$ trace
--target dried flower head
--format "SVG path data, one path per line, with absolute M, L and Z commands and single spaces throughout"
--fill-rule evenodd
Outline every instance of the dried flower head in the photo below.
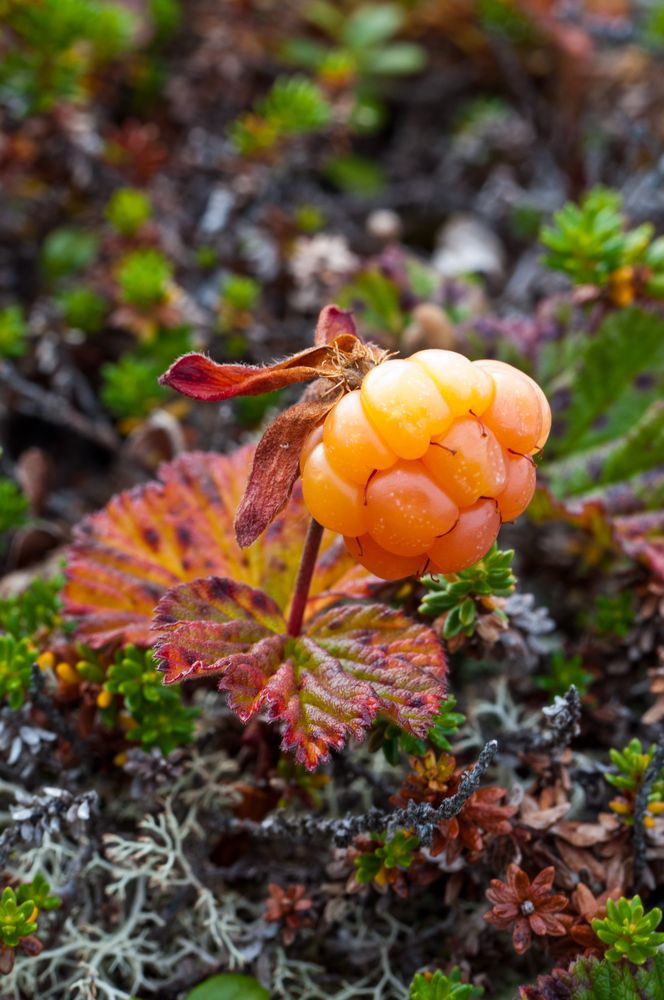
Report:
M 297 883 L 285 889 L 275 883 L 270 883 L 268 887 L 269 897 L 266 902 L 265 919 L 269 922 L 283 922 L 282 937 L 284 944 L 289 945 L 294 941 L 298 930 L 309 924 L 310 920 L 303 915 L 313 907 L 313 901 L 306 896 L 306 888 L 303 884 Z
M 491 887 L 486 893 L 487 897 L 495 906 L 483 916 L 485 920 L 500 929 L 512 929 L 514 949 L 520 955 L 530 948 L 533 933 L 539 936 L 563 936 L 566 932 L 565 922 L 561 918 L 561 914 L 568 904 L 567 898 L 562 894 L 554 895 L 552 889 L 555 873 L 554 867 L 545 868 L 531 881 L 527 874 L 516 864 L 509 864 L 507 871 L 507 881 L 492 880 Z

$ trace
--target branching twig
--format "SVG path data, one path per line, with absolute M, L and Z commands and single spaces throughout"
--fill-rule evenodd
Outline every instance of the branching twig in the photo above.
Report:
M 576 687 L 572 684 L 563 697 L 557 696 L 554 700 L 553 704 L 542 709 L 542 720 L 539 725 L 539 730 L 525 729 L 509 734 L 505 738 L 503 746 L 523 752 L 546 752 L 559 754 L 568 747 L 578 733 L 581 714 L 581 701 Z
M 640 785 L 636 796 L 634 808 L 634 838 L 633 842 L 634 858 L 634 884 L 637 889 L 642 879 L 647 860 L 646 853 L 646 836 L 645 821 L 648 808 L 648 801 L 654 784 L 660 775 L 664 766 L 664 736 L 657 745 L 651 762 Z
M 78 411 L 60 396 L 22 377 L 14 366 L 3 360 L 0 364 L 0 384 L 4 387 L 6 392 L 14 393 L 21 399 L 25 412 L 33 413 L 48 422 L 69 428 L 81 436 L 87 438 L 112 451 L 118 448 L 118 437 L 112 426 L 99 420 L 94 421 Z
M 364 832 L 389 832 L 396 829 L 413 828 L 425 847 L 430 844 L 435 827 L 442 821 L 449 819 L 458 814 L 466 801 L 478 787 L 481 779 L 492 763 L 498 748 L 497 741 L 490 741 L 482 750 L 476 763 L 464 776 L 457 792 L 436 808 L 427 803 L 418 803 L 411 801 L 402 809 L 386 810 L 375 807 L 362 814 L 338 818 L 323 819 L 307 815 L 293 815 L 277 812 L 260 823 L 244 820 L 233 820 L 232 827 L 245 830 L 262 839 L 271 839 L 281 837 L 291 840 L 318 838 L 332 839 L 338 846 L 347 846 L 355 836 Z

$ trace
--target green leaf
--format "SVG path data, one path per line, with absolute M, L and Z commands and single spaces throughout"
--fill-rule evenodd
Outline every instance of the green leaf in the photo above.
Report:
M 42 265 L 48 277 L 53 280 L 80 270 L 90 265 L 96 256 L 98 248 L 98 240 L 96 236 L 77 227 L 72 226 L 55 229 L 47 236 L 42 248 Z
M 11 358 L 24 356 L 28 348 L 27 341 L 28 329 L 21 306 L 12 305 L 0 310 L 0 358 Z
M 123 695 L 125 708 L 136 724 L 127 732 L 127 739 L 139 742 L 147 751 L 157 746 L 165 756 L 177 747 L 191 742 L 194 734 L 194 726 L 199 710 L 183 705 L 180 689 L 165 687 L 157 670 L 152 652 L 128 645 L 116 653 L 115 660 L 108 670 L 103 689 L 111 694 Z M 108 725 L 114 725 L 116 716 L 115 711 L 110 711 L 104 717 Z
M 522 987 L 519 994 L 522 1000 L 580 1000 L 664 1000 L 664 953 L 660 952 L 640 967 L 636 967 L 623 959 L 616 964 L 606 960 L 583 958 L 576 960 L 568 969 L 556 968 L 552 974 L 540 976 L 534 986 Z
M 395 283 L 377 269 L 369 269 L 360 273 L 346 286 L 338 297 L 341 305 L 358 311 L 362 326 L 369 330 L 387 330 L 397 334 L 402 331 L 404 324 L 404 315 L 400 305 L 398 288 Z
M 359 7 L 345 19 L 341 31 L 341 39 L 345 45 L 354 50 L 360 50 L 379 45 L 393 36 L 401 27 L 405 18 L 405 11 L 395 3 L 383 3 Z
M 139 249 L 128 254 L 121 260 L 118 270 L 118 280 L 120 287 L 122 301 L 143 310 L 147 310 L 161 303 L 166 297 L 167 287 L 172 275 L 172 266 L 163 254 L 153 249 Z
M 462 983 L 460 969 L 455 966 L 447 976 L 440 970 L 430 973 L 420 973 L 415 976 L 411 984 L 409 994 L 411 1000 L 468 1000 L 482 996 L 484 990 L 473 985 Z
M 425 49 L 414 43 L 403 42 L 393 44 L 377 51 L 371 51 L 364 56 L 363 63 L 364 72 L 380 75 L 405 75 L 418 72 L 426 66 L 427 56 Z
M 617 903 L 610 898 L 607 902 L 605 918 L 592 920 L 592 929 L 600 940 L 610 946 L 605 955 L 606 959 L 612 962 L 619 962 L 625 957 L 635 964 L 643 964 L 647 959 L 655 956 L 664 941 L 664 933 L 657 933 L 655 929 L 661 921 L 662 911 L 656 907 L 645 915 L 643 905 L 638 895 L 629 900 L 622 897 Z
M 259 105 L 259 111 L 278 132 L 293 135 L 305 134 L 321 128 L 327 124 L 331 117 L 331 107 L 318 86 L 304 76 L 279 77 L 268 94 Z
M 313 0 L 305 6 L 304 16 L 309 23 L 315 25 L 328 34 L 333 38 L 337 38 L 343 29 L 345 14 L 335 3 L 324 0 Z
M 381 166 L 376 162 L 355 154 L 346 154 L 329 159 L 324 168 L 325 176 L 340 189 L 354 194 L 370 196 L 378 194 L 382 191 L 385 185 L 385 177 Z M 344 302 L 339 297 L 340 305 Z
M 605 484 L 615 483 L 629 478 L 634 474 L 646 472 L 664 462 L 664 402 L 654 402 L 643 416 L 611 450 L 606 457 L 600 475 L 600 483 Z
M 185 996 L 184 1000 L 269 1000 L 270 994 L 257 980 L 252 977 L 239 974 L 224 973 L 211 977 L 198 985 Z
M 571 404 L 565 416 L 567 430 L 557 446 L 558 453 L 569 454 L 582 449 L 595 420 L 601 417 L 605 428 L 594 440 L 609 440 L 613 433 L 624 433 L 625 402 L 629 403 L 629 415 L 633 421 L 642 417 L 653 396 L 634 384 L 638 376 L 645 375 L 654 381 L 653 392 L 660 392 L 664 374 L 664 320 L 657 316 L 635 308 L 615 312 L 606 319 L 594 337 L 585 341 L 571 384 Z M 623 418 L 618 422 L 611 420 L 612 412 L 622 406 Z
M 511 571 L 511 564 L 515 550 L 500 551 L 494 544 L 487 554 L 473 566 L 456 574 L 438 577 L 427 576 L 422 581 L 426 589 L 419 608 L 421 614 L 435 616 L 448 612 L 443 631 L 445 638 L 451 638 L 462 632 L 469 636 L 473 634 L 477 618 L 477 601 L 489 595 L 506 596 L 514 590 L 516 580 Z

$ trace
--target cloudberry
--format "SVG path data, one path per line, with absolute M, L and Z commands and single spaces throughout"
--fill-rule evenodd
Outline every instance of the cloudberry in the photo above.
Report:
M 492 401 L 482 416 L 482 421 L 498 438 L 504 447 L 522 453 L 529 453 L 539 449 L 544 424 L 541 402 L 534 387 L 524 374 L 511 366 L 503 364 L 498 365 L 492 361 L 477 361 L 475 365 L 490 374 L 494 381 L 495 391 Z
M 435 383 L 423 369 L 409 361 L 390 360 L 373 368 L 364 378 L 361 388 L 361 401 L 368 418 L 385 442 L 403 459 L 419 459 L 428 448 L 431 437 L 445 432 L 451 425 L 453 418 L 450 408 Z
M 479 420 L 473 417 L 464 416 L 455 420 L 449 431 L 444 435 L 433 438 L 430 446 L 421 461 L 433 478 L 460 507 L 470 506 L 482 496 L 497 496 L 504 487 L 506 480 L 506 468 L 502 449 L 495 435 L 481 424 Z
M 446 574 L 454 573 L 472 566 L 482 558 L 495 542 L 501 525 L 501 514 L 494 499 L 484 499 L 461 511 L 457 523 L 449 533 L 435 542 L 427 552 L 431 562 L 430 571 Z
M 302 449 L 301 462 L 304 501 L 312 516 L 325 527 L 343 534 L 348 551 L 373 574 L 390 581 L 426 571 L 454 573 L 480 560 L 495 541 L 501 522 L 515 519 L 529 504 L 535 488 L 535 465 L 531 456 L 543 448 L 551 428 L 551 412 L 543 391 L 530 377 L 507 364 L 492 360 L 473 362 L 453 351 L 425 350 L 406 360 L 389 360 L 378 365 L 365 376 L 360 389 L 347 394 L 331 409 L 322 426 L 311 432 Z

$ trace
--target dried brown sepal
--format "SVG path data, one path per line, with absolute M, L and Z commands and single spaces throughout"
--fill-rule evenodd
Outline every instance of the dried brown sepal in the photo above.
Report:
M 321 377 L 351 383 L 353 374 L 359 373 L 363 376 L 383 353 L 361 343 L 353 333 L 344 330 L 323 344 L 306 349 L 272 365 L 264 366 L 253 366 L 241 364 L 220 364 L 199 353 L 187 354 L 176 360 L 159 379 L 160 384 L 168 386 L 189 397 L 204 401 L 222 401 L 238 396 L 254 396 L 284 388 L 292 384 L 308 381 Z M 349 325 L 344 320 L 330 317 L 323 325 L 321 338 Z
M 315 334 L 315 345 L 273 365 L 262 367 L 233 364 L 221 365 L 200 354 L 188 354 L 177 360 L 160 379 L 160 383 L 198 400 L 219 401 L 242 395 L 256 395 L 283 388 L 294 383 L 317 379 L 303 400 L 276 418 L 267 430 L 258 446 L 248 485 L 236 518 L 236 537 L 241 547 L 251 545 L 286 505 L 299 471 L 299 459 L 302 446 L 309 433 L 325 416 L 343 394 L 359 388 L 367 372 L 387 356 L 387 352 L 359 340 L 351 313 L 330 304 L 321 312 Z
M 219 364 L 207 356 L 197 353 L 188 354 L 177 359 L 159 379 L 160 384 L 168 386 L 189 397 L 204 401 L 221 401 L 235 397 L 259 395 L 318 377 L 319 356 L 325 353 L 326 349 L 310 348 L 274 365 L 268 366 L 254 366 L 239 364 Z
M 365 345 L 350 332 L 337 332 L 349 324 L 354 328 L 350 314 L 330 305 L 322 312 L 316 336 L 334 336 L 327 346 L 315 350 L 326 352 L 318 368 L 319 380 L 307 390 L 303 400 L 279 415 L 267 429 L 258 445 L 247 487 L 236 516 L 235 529 L 238 543 L 243 549 L 254 542 L 286 505 L 298 475 L 301 450 L 309 433 L 322 422 L 329 411 L 345 393 L 359 387 L 366 373 L 384 358 L 385 352 L 370 345 Z
M 321 422 L 343 393 L 343 389 L 339 387 L 332 394 L 305 398 L 279 415 L 268 427 L 257 447 L 247 486 L 236 515 L 235 528 L 237 543 L 243 548 L 252 544 L 283 509 L 287 503 L 299 473 L 299 460 L 302 447 L 309 433 Z
M 342 309 L 335 305 L 328 305 L 321 312 L 317 324 L 314 336 L 314 345 L 318 347 L 332 344 L 340 335 L 348 335 L 357 337 L 357 329 L 351 312 Z

